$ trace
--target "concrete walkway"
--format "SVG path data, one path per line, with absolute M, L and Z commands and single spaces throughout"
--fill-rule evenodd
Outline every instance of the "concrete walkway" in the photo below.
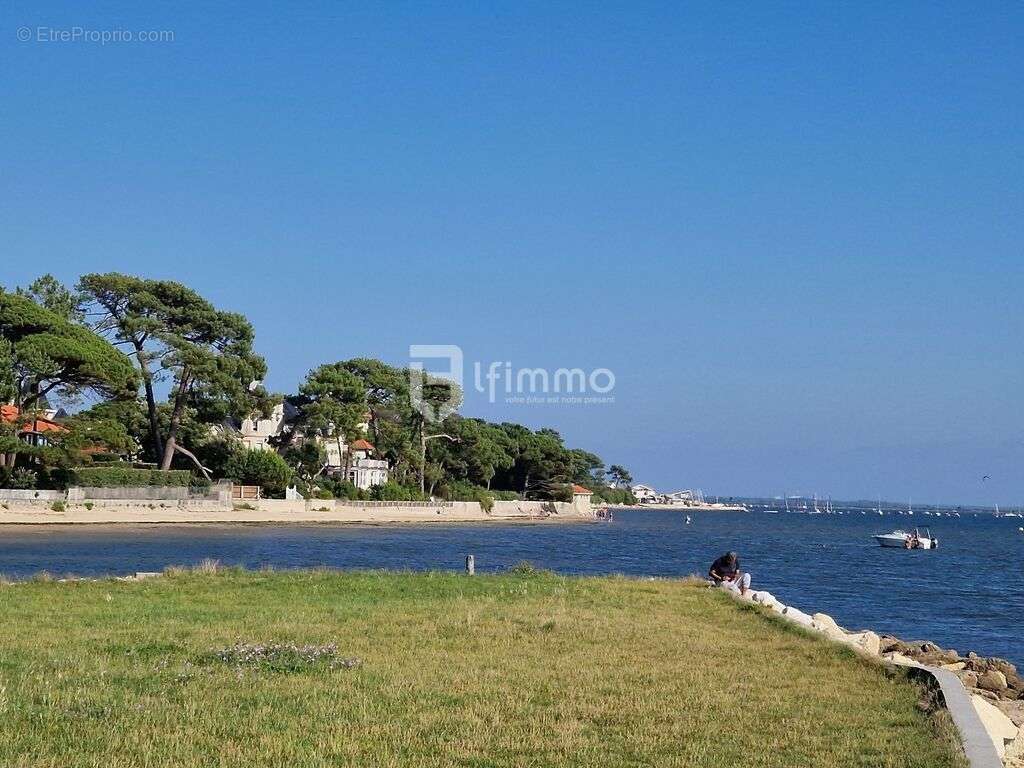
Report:
M 954 674 L 948 670 L 921 665 L 911 660 L 906 661 L 890 660 L 895 664 L 916 669 L 921 674 L 929 675 L 939 685 L 946 708 L 949 712 L 959 732 L 965 753 L 971 768 L 1003 768 L 1003 763 L 990 736 L 961 680 Z

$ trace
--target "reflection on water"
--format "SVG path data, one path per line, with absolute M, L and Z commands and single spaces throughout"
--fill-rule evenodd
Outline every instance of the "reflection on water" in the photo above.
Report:
M 523 560 L 564 573 L 674 576 L 705 572 L 712 559 L 727 549 L 739 550 L 743 568 L 753 574 L 754 584 L 807 611 L 826 611 L 847 628 L 870 628 L 912 639 L 928 639 L 961 651 L 1003 656 L 1024 665 L 1020 624 L 1024 611 L 1024 535 L 1017 532 L 1017 521 L 985 517 L 935 520 L 930 526 L 942 543 L 937 551 L 884 550 L 869 535 L 891 531 L 901 518 L 853 515 L 842 516 L 748 513 L 691 513 L 691 525 L 679 511 L 622 511 L 611 524 L 440 524 L 388 526 L 304 525 L 0 526 L 0 572 L 10 577 L 24 577 L 45 570 L 55 574 L 97 575 L 161 569 L 168 564 L 194 564 L 208 557 L 243 566 L 421 569 L 458 569 L 467 554 L 475 554 L 477 571 L 498 570 Z

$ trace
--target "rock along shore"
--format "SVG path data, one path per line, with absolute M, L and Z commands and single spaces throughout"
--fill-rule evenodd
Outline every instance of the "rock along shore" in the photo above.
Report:
M 792 606 L 785 606 L 769 592 L 751 590 L 741 599 L 762 605 L 789 621 L 852 648 L 862 654 L 902 666 L 926 666 L 950 671 L 958 677 L 970 696 L 970 700 L 998 754 L 1007 768 L 1024 768 L 1024 681 L 1014 665 L 1005 659 L 980 657 L 973 651 L 962 657 L 956 650 L 946 649 L 928 641 L 905 641 L 889 635 L 880 635 L 872 631 L 849 631 L 839 626 L 829 615 L 822 613 L 807 614 Z

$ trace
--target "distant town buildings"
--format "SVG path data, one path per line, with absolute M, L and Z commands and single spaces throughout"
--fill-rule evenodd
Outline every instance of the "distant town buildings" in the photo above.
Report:
M 658 491 L 649 486 L 638 484 L 630 487 L 630 490 L 638 503 L 656 503 L 659 497 Z
M 700 490 L 687 489 L 669 493 L 662 493 L 647 485 L 638 484 L 629 487 L 638 504 L 669 504 L 685 506 L 706 503 L 703 494 Z
M 703 495 L 700 492 L 687 489 L 667 494 L 666 497 L 668 503 L 695 502 L 704 503 Z

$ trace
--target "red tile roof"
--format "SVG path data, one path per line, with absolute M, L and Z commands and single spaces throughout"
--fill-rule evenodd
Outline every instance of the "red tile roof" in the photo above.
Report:
M 35 417 L 21 426 L 19 432 L 23 434 L 30 433 L 59 432 L 66 431 L 66 428 L 58 423 L 44 417 Z M 0 405 L 0 417 L 4 421 L 10 423 L 16 423 L 19 419 L 20 412 L 16 406 L 10 405 Z
M 353 450 L 371 451 L 375 451 L 374 446 L 365 439 L 358 439 L 352 443 L 351 448 Z
M 588 489 L 577 484 L 574 484 L 572 487 L 573 495 L 591 495 L 594 493 Z
M 35 418 L 24 426 L 21 432 L 35 432 L 39 433 L 48 432 L 63 432 L 67 431 L 65 427 L 55 422 L 45 418 Z

